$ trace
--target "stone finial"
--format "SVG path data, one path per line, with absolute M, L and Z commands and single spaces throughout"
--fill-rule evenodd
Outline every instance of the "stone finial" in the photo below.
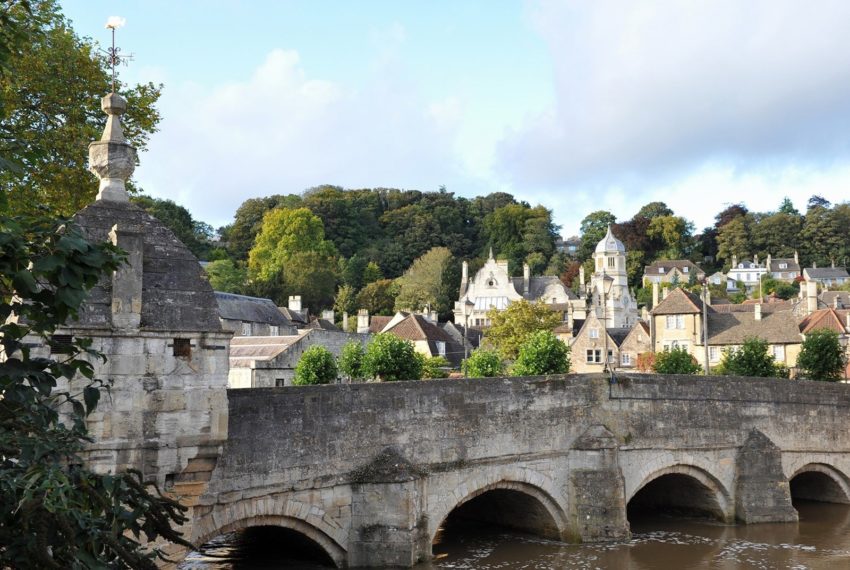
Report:
M 111 93 L 102 99 L 101 104 L 102 109 L 108 116 L 106 125 L 101 140 L 90 143 L 89 148 L 89 170 L 95 174 L 100 180 L 99 189 L 96 199 L 101 200 L 124 202 L 130 201 L 124 183 L 132 174 L 135 168 L 136 151 L 128 142 L 124 136 L 120 120 L 120 116 L 126 111 L 126 101 L 116 93 Z

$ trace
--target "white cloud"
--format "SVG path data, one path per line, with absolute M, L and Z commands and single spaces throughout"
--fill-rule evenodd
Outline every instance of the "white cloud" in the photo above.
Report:
M 426 190 L 457 180 L 462 175 L 452 150 L 458 107 L 451 99 L 435 103 L 423 100 L 413 83 L 391 68 L 384 68 L 360 89 L 310 77 L 294 51 L 273 50 L 246 81 L 225 84 L 208 91 L 189 83 L 165 89 L 161 105 L 164 118 L 160 132 L 153 138 L 137 175 L 142 187 L 155 196 L 174 199 L 189 208 L 197 218 L 217 224 L 227 223 L 240 203 L 249 197 L 295 192 L 326 182 L 351 187 L 411 187 Z

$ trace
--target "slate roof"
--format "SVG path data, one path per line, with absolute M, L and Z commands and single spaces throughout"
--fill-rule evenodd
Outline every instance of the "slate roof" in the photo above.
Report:
M 646 275 L 663 275 L 658 269 L 663 269 L 665 274 L 674 268 L 679 269 L 682 273 L 686 273 L 682 271 L 685 267 L 689 268 L 687 273 L 705 273 L 702 269 L 693 262 L 689 260 L 657 260 L 645 266 L 644 273 Z
M 845 309 L 850 308 L 850 292 L 842 291 L 825 291 L 820 294 L 819 299 L 826 307 L 836 308 L 836 299 L 838 302 L 838 309 Z
M 703 305 L 701 299 L 695 294 L 685 290 L 678 286 L 668 293 L 667 297 L 660 302 L 657 306 L 652 309 L 651 314 L 656 315 L 681 314 L 696 314 L 702 312 Z
M 379 315 L 370 317 L 369 332 L 375 334 L 380 333 L 392 319 L 392 316 L 383 316 Z
M 265 323 L 275 326 L 292 326 L 291 322 L 280 312 L 272 300 L 265 298 L 260 298 L 216 291 L 215 294 L 221 319 Z
M 778 311 L 771 313 L 763 313 L 761 320 L 755 320 L 755 313 L 709 313 L 708 318 L 708 331 L 709 343 L 715 345 L 741 345 L 747 337 L 757 337 L 765 340 L 771 344 L 793 344 L 802 342 L 797 319 L 791 311 Z
M 772 258 L 768 270 L 772 272 L 787 272 L 791 271 L 796 272 L 799 274 L 801 269 L 799 265 L 792 256 L 792 258 Z M 787 264 L 787 267 L 783 268 L 778 267 L 781 264 Z
M 138 232 L 142 236 L 143 246 L 141 330 L 195 331 L 220 331 L 219 308 L 215 295 L 196 258 L 182 242 L 161 222 L 133 203 L 101 200 L 93 203 L 74 215 L 74 220 L 88 240 L 99 242 L 108 241 L 113 225 Z M 86 328 L 112 328 L 111 302 L 111 280 L 108 276 L 92 289 L 80 312 L 79 319 L 69 325 Z
M 845 279 L 850 278 L 845 268 L 837 267 L 829 267 L 825 268 L 806 268 L 804 271 L 809 279 L 816 280 L 822 279 L 827 280 L 844 278 Z
M 303 326 L 307 325 L 309 320 L 308 311 L 306 310 L 295 311 L 286 307 L 278 307 L 279 312 L 283 314 L 289 321 L 296 326 Z
M 316 318 L 311 320 L 311 322 L 304 327 L 304 329 L 317 330 L 333 331 L 338 332 L 342 332 L 342 330 L 329 320 L 320 318 Z
M 229 359 L 230 367 L 251 367 L 253 361 L 263 361 L 272 360 L 308 333 L 303 333 L 298 335 L 276 336 L 236 336 L 231 341 Z
M 618 347 L 621 346 L 624 341 L 633 328 L 631 327 L 624 327 L 622 328 L 608 328 L 607 331 L 609 336 Z

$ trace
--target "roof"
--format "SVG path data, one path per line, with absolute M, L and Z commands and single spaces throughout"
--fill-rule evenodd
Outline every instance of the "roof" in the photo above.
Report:
M 824 305 L 828 307 L 842 309 L 850 308 L 850 292 L 842 291 L 824 291 L 819 296 Z
M 303 328 L 308 329 L 314 329 L 330 331 L 341 332 L 343 331 L 329 320 L 320 318 L 316 318 L 311 320 L 312 321 Z
M 686 267 L 689 268 L 689 272 L 693 270 L 699 273 L 705 273 L 700 267 L 690 260 L 657 260 L 645 266 L 644 273 L 649 274 L 659 274 L 659 269 L 663 269 L 665 274 L 673 268 L 679 269 L 680 271 Z
M 850 311 L 844 310 L 836 311 L 834 308 L 818 309 L 802 319 L 799 326 L 801 332 L 805 334 L 818 329 L 830 329 L 843 335 L 846 331 L 847 316 Z
M 229 359 L 231 367 L 250 367 L 253 361 L 261 361 L 272 360 L 308 333 L 302 333 L 298 335 L 276 336 L 254 336 L 234 337 L 231 341 Z
M 749 300 L 739 304 L 725 303 L 709 305 L 714 312 L 725 313 L 754 313 L 756 305 L 760 304 L 754 300 Z M 761 309 L 763 313 L 767 312 L 782 311 L 791 311 L 795 306 L 797 302 L 790 300 L 783 300 L 780 302 L 771 302 L 761 303 Z
M 270 299 L 253 297 L 217 291 L 215 293 L 221 319 L 266 323 L 275 326 L 292 326 L 291 322 L 280 312 L 274 302 Z
M 681 314 L 694 314 L 701 313 L 703 308 L 702 302 L 697 295 L 678 287 L 672 290 L 657 306 L 652 309 L 651 314 L 656 315 Z
M 826 268 L 806 268 L 804 271 L 809 278 L 814 280 L 821 279 L 834 279 L 843 278 L 848 279 L 850 276 L 844 267 L 828 267 Z
M 721 345 L 741 345 L 747 337 L 757 337 L 763 339 L 772 344 L 794 344 L 802 342 L 797 320 L 794 314 L 789 311 L 778 311 L 771 313 L 763 313 L 760 320 L 755 320 L 755 313 L 709 313 L 708 318 L 708 335 L 710 344 Z
M 565 286 L 558 276 L 540 276 L 536 277 L 531 277 L 529 284 L 529 293 L 528 297 L 531 299 L 540 299 L 548 286 L 555 285 L 563 289 L 568 299 L 576 299 L 577 297 L 571 289 Z M 522 283 L 520 279 L 520 288 L 522 287 Z
M 625 248 L 622 242 L 614 236 L 611 230 L 611 226 L 609 223 L 605 237 L 598 243 L 595 249 L 595 253 L 616 252 L 625 253 Z
M 308 311 L 304 310 L 297 311 L 290 309 L 287 307 L 278 307 L 279 312 L 283 314 L 292 324 L 297 325 L 308 325 Z
M 798 274 L 800 271 L 800 267 L 798 262 L 793 258 L 771 258 L 770 262 L 769 271 L 773 272 L 784 271 L 796 271 Z M 779 265 L 782 264 L 786 264 L 786 268 L 780 268 Z
M 141 235 L 143 255 L 142 280 L 142 299 L 140 329 L 146 330 L 195 331 L 220 331 L 219 308 L 215 295 L 197 259 L 181 241 L 161 222 L 134 204 L 127 202 L 98 200 L 75 214 L 74 220 L 89 240 L 99 242 L 108 241 L 113 226 L 117 225 L 119 233 L 124 229 Z M 112 328 L 112 286 L 111 279 L 106 278 L 93 288 L 83 306 L 78 319 L 71 325 L 87 328 Z
M 380 333 L 393 318 L 392 316 L 382 316 L 378 315 L 370 318 L 369 327 L 369 332 L 375 334 Z
M 623 342 L 631 331 L 633 327 L 624 327 L 622 328 L 608 328 L 607 331 L 609 336 L 618 347 L 622 345 Z
M 413 314 L 404 319 L 387 331 L 402 339 L 413 341 L 438 341 L 449 342 L 453 340 L 449 334 L 439 327 L 428 321 L 424 316 Z

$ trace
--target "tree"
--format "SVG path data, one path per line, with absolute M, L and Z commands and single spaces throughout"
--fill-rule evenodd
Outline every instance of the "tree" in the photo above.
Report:
M 349 285 L 342 285 L 337 291 L 337 293 L 334 299 L 333 310 L 341 315 L 345 313 L 350 315 L 355 313 L 357 309 L 355 290 Z
M 504 365 L 502 360 L 496 351 L 489 350 L 480 347 L 474 350 L 468 358 L 463 362 L 463 371 L 465 376 L 473 378 L 490 377 L 501 376 L 504 372 Z
M 692 233 L 693 231 L 693 225 L 682 217 L 669 215 L 667 216 L 657 216 L 652 219 L 647 229 L 647 236 L 651 238 L 656 238 L 664 244 L 665 250 L 660 254 L 669 259 L 681 259 L 689 252 Z
M 426 357 L 417 351 L 416 356 L 421 360 L 422 374 L 422 378 L 430 379 L 447 378 L 448 376 L 448 371 L 446 370 L 450 365 L 447 359 L 441 356 L 431 357 Z
M 139 543 L 141 533 L 151 542 L 160 539 L 191 547 L 171 526 L 185 523 L 184 508 L 171 499 L 150 492 L 137 471 L 97 474 L 87 468 L 81 456 L 90 440 L 85 419 L 96 409 L 104 382 L 94 379 L 93 361 L 104 357 L 91 348 L 91 340 L 74 338 L 64 349 L 60 360 L 32 355 L 32 344 L 49 346 L 55 328 L 76 317 L 87 293 L 99 279 L 117 269 L 124 256 L 111 244 L 90 244 L 68 220 L 0 216 L 0 427 L 0 568 L 132 568 L 155 569 L 158 553 Z M 65 389 L 73 378 L 80 394 Z
M 595 250 L 596 245 L 605 237 L 608 225 L 616 223 L 616 217 L 608 211 L 600 210 L 589 214 L 582 220 L 580 228 L 581 236 L 581 244 L 579 250 L 579 259 L 586 259 L 590 258 Z
M 653 370 L 658 373 L 663 374 L 698 374 L 702 369 L 693 356 L 684 348 L 675 347 L 677 348 L 666 349 L 662 352 L 656 353 L 655 361 L 653 365 Z
M 361 343 L 355 340 L 351 340 L 343 346 L 338 362 L 338 367 L 343 376 L 352 382 L 362 380 L 366 377 L 363 368 L 363 364 L 365 356 L 365 352 Z
M 170 200 L 165 200 L 143 196 L 132 197 L 131 201 L 162 222 L 181 242 L 185 244 L 196 257 L 201 260 L 208 260 L 212 248 L 213 230 L 207 223 L 195 220 L 187 209 Z
M 247 271 L 242 268 L 236 267 L 233 261 L 229 259 L 212 261 L 203 268 L 209 280 L 211 285 L 215 291 L 234 293 L 238 294 L 242 293 L 247 277 Z
M 522 299 L 513 302 L 504 310 L 491 309 L 487 315 L 491 322 L 491 326 L 485 331 L 485 338 L 489 345 L 495 348 L 503 358 L 511 360 L 517 357 L 520 346 L 534 333 L 540 331 L 550 331 L 561 323 L 559 315 L 551 310 L 544 304 L 532 303 Z
M 753 252 L 751 247 L 750 228 L 751 218 L 748 216 L 741 216 L 733 219 L 719 229 L 717 238 L 718 252 L 718 258 L 731 262 L 732 257 L 736 256 L 740 259 L 751 257 Z
M 301 208 L 301 197 L 294 195 L 273 195 L 266 197 L 249 199 L 243 202 L 235 213 L 233 223 L 221 229 L 222 238 L 227 242 L 227 251 L 239 261 L 247 261 L 250 249 L 254 246 L 256 238 L 262 227 L 264 216 L 267 212 L 279 207 L 292 208 Z
M 384 278 L 379 266 L 375 261 L 369 261 L 366 266 L 363 273 L 363 278 L 362 280 L 364 285 L 377 281 Z
M 786 195 L 783 199 L 778 210 L 778 213 L 795 216 L 799 216 L 800 212 L 796 209 L 790 199 Z
M 542 330 L 534 333 L 520 346 L 518 356 L 511 371 L 514 376 L 527 376 L 553 374 L 563 374 L 569 372 L 570 365 L 569 354 L 569 347 L 548 330 Z
M 319 345 L 312 345 L 302 354 L 295 368 L 295 373 L 292 381 L 293 385 L 307 385 L 328 384 L 336 381 L 338 372 L 336 360 L 331 352 L 326 347 Z
M 381 333 L 376 335 L 367 347 L 363 361 L 363 371 L 365 376 L 380 381 L 392 381 L 417 380 L 422 377 L 422 361 L 416 355 L 413 345 L 409 341 L 401 339 L 390 333 Z
M 805 378 L 813 380 L 828 381 L 837 381 L 845 377 L 846 355 L 840 343 L 838 335 L 835 331 L 828 329 L 817 329 L 807 334 L 802 344 L 801 350 L 797 360 L 797 365 Z
M 673 216 L 674 212 L 663 202 L 659 201 L 651 202 L 643 206 L 634 217 L 641 217 L 651 219 L 658 217 Z
M 356 302 L 357 308 L 363 308 L 368 310 L 371 315 L 392 315 L 395 303 L 395 298 L 398 293 L 398 287 L 394 280 L 386 279 L 382 279 L 368 284 L 356 295 Z
M 723 359 L 720 366 L 722 373 L 726 375 L 758 377 L 776 377 L 782 375 L 784 367 L 778 366 L 773 357 L 769 352 L 769 346 L 767 341 L 756 337 L 750 337 L 745 339 L 743 344 L 739 348 L 724 351 Z
M 12 213 L 32 212 L 42 204 L 59 215 L 70 215 L 93 201 L 97 188 L 86 168 L 87 157 L 82 151 L 91 141 L 99 139 L 103 129 L 104 115 L 100 108 L 100 99 L 110 91 L 110 72 L 106 59 L 88 40 L 79 38 L 62 15 L 54 0 L 31 2 L 33 13 L 30 17 L 23 3 L 3 4 L 4 20 L 9 19 L 15 22 L 14 36 L 27 39 L 4 56 L 7 72 L 0 76 L 0 156 L 16 167 L 0 169 L 0 210 Z M 142 152 L 147 146 L 148 138 L 156 129 L 161 117 L 154 106 L 160 95 L 161 87 L 148 83 L 129 87 L 119 84 L 115 86 L 127 100 L 127 113 L 121 117 L 124 133 L 131 144 Z M 0 34 L 7 37 L 5 28 Z
M 435 247 L 414 261 L 413 265 L 398 279 L 399 291 L 395 301 L 395 310 L 421 311 L 427 307 L 438 312 L 443 317 L 450 315 L 456 298 L 460 280 L 459 267 L 448 248 L 442 247 Z

